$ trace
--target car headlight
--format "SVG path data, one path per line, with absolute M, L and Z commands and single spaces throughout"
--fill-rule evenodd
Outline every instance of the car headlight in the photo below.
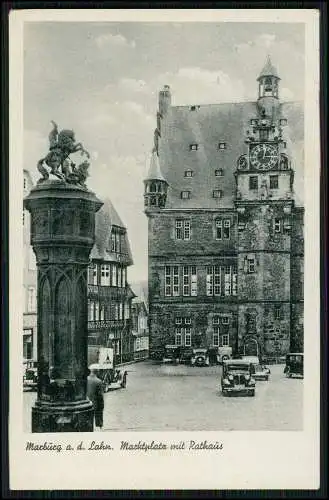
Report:
M 223 381 L 224 385 L 230 385 L 230 381 L 228 379 L 224 379 Z
M 228 380 L 233 381 L 234 378 L 232 374 L 231 373 L 228 377 Z
M 251 377 L 249 376 L 251 375 L 247 374 L 245 376 L 245 380 L 249 381 Z

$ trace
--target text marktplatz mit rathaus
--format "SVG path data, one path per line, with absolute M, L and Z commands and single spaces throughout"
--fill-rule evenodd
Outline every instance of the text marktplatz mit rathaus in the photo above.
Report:
M 223 450 L 223 444 L 218 442 L 208 442 L 207 440 L 201 441 L 196 441 L 192 440 L 186 441 L 182 441 L 178 443 L 173 443 L 169 444 L 161 442 L 156 442 L 152 440 L 152 442 L 148 443 L 144 441 L 138 441 L 137 443 L 133 443 L 126 441 L 121 441 L 120 450 L 133 451 L 144 451 L 176 449 L 201 450 Z

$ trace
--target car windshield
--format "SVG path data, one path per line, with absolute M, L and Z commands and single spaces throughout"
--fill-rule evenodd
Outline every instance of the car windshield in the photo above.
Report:
M 242 364 L 228 364 L 227 366 L 227 370 L 230 371 L 249 371 L 249 366 L 248 364 L 244 364 L 240 363 Z

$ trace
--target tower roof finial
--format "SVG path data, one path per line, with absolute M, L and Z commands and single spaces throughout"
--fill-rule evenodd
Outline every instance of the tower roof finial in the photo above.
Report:
M 276 69 L 273 65 L 269 54 L 267 54 L 267 56 L 265 64 L 257 80 L 259 80 L 264 77 L 269 76 L 273 76 L 280 80 L 278 73 Z

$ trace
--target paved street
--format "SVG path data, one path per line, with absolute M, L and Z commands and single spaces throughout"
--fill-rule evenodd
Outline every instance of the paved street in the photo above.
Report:
M 303 422 L 303 380 L 284 378 L 282 365 L 271 366 L 270 382 L 256 382 L 256 397 L 223 397 L 219 391 L 221 366 L 202 368 L 180 365 L 176 366 L 152 364 L 151 360 L 125 366 L 128 371 L 127 388 L 110 392 L 105 395 L 104 431 L 189 431 L 270 430 L 302 430 Z M 30 431 L 31 407 L 36 397 L 36 393 L 24 392 L 24 421 L 25 431 Z

